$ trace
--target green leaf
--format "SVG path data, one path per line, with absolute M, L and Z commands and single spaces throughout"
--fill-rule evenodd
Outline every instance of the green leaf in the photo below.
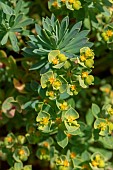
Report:
M 113 149 L 113 136 L 104 136 L 106 137 L 101 137 L 99 138 L 99 142 L 101 142 L 102 143 L 104 148 L 111 149 Z
M 16 11 L 14 11 L 16 15 L 18 14 L 21 9 L 22 5 L 22 0 L 19 0 L 16 5 L 15 10 Z
M 68 99 L 67 103 L 73 108 L 75 108 L 76 104 L 75 105 L 75 100 L 73 98 L 69 98 L 71 99 Z
M 46 63 L 45 64 L 46 60 L 44 59 L 42 60 L 37 63 L 33 64 L 29 70 L 37 70 L 44 66 Z
M 94 118 L 93 114 L 92 113 L 91 109 L 89 109 L 86 115 L 86 119 L 87 125 L 91 126 L 93 124 Z
M 91 108 L 92 112 L 92 113 L 96 119 L 97 117 L 98 119 L 98 114 L 100 113 L 100 109 L 98 105 L 94 103 L 93 103 Z
M 8 31 L 4 36 L 1 41 L 1 45 L 3 45 L 7 43 L 9 34 Z
M 32 166 L 31 165 L 28 165 L 24 166 L 23 170 L 32 170 Z
M 71 46 L 77 44 L 75 43 L 80 43 L 82 39 L 86 37 L 88 35 L 89 31 L 90 30 L 84 30 L 80 32 L 75 35 L 73 39 L 68 43 L 70 44 L 67 44 L 67 48 L 66 46 L 67 50 L 71 48 Z M 86 39 L 87 41 L 87 38 Z M 65 49 L 65 48 L 64 47 L 64 49 Z
M 3 103 L 2 106 L 2 110 L 4 113 L 8 118 L 12 118 L 14 115 L 14 113 L 10 112 L 10 111 L 12 107 L 12 102 L 14 102 L 14 98 L 12 97 L 7 98 Z
M 62 93 L 61 92 L 59 99 L 59 100 L 63 100 L 69 98 L 70 95 L 66 92 Z
M 13 15 L 14 12 L 12 8 L 5 4 L 1 2 L 0 3 L 0 4 L 2 8 L 4 13 L 9 15 Z
M 56 137 L 58 145 L 62 147 L 63 148 L 65 148 L 67 146 L 68 142 L 68 138 L 66 134 L 65 135 L 64 131 L 59 130 Z
M 15 163 L 14 166 L 14 170 L 22 170 L 23 169 L 23 165 L 22 162 L 18 162 L 20 163 Z
M 79 117 L 79 115 L 77 111 L 71 107 L 66 111 L 65 116 L 65 117 L 72 116 L 76 119 L 80 118 Z
M 16 18 L 13 26 L 11 29 L 15 29 L 13 28 L 18 27 L 18 23 L 22 20 L 23 16 L 23 14 L 19 14 Z
M 82 153 L 81 157 L 85 163 L 85 161 L 89 161 L 91 156 L 89 152 L 86 150 Z
M 35 81 L 32 80 L 30 84 L 30 86 L 32 90 L 37 92 L 39 87 L 39 84 Z
M 65 17 L 61 22 L 61 25 L 59 29 L 59 43 L 63 38 L 65 34 L 66 34 L 69 23 L 69 17 Z
M 9 36 L 12 46 L 13 50 L 15 51 L 19 51 L 19 48 L 17 40 L 15 33 L 11 32 L 9 32 Z
M 33 19 L 27 18 L 29 19 L 26 19 L 18 24 L 19 27 L 24 27 L 28 25 L 33 24 Z

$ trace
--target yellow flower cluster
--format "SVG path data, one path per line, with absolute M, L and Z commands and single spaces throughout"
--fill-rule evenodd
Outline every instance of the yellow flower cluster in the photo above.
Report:
M 97 154 L 94 159 L 93 159 L 91 163 L 93 167 L 98 168 L 104 168 L 105 166 L 105 162 L 103 158 L 98 154 Z
M 43 119 L 42 117 L 40 124 L 45 125 L 47 125 L 49 122 L 49 118 L 45 117 Z
M 109 41 L 110 38 L 113 37 L 113 31 L 109 29 L 105 31 L 102 33 L 102 36 L 105 41 Z
M 46 96 L 50 96 L 48 97 L 53 98 L 55 97 L 55 92 L 53 91 L 47 91 L 46 94 Z
M 59 90 L 62 84 L 60 80 L 55 78 L 54 76 L 53 76 L 49 78 L 48 81 L 52 86 L 54 90 Z M 51 90 L 51 94 L 50 92 L 49 96 L 53 96 L 53 92 Z
M 80 49 L 80 61 L 84 63 L 86 67 L 91 68 L 93 67 L 94 61 L 94 54 L 93 50 L 88 47 L 84 47 Z
M 62 102 L 64 103 L 60 104 L 60 108 L 63 112 L 64 111 L 68 109 L 68 105 L 67 102 Z
M 78 0 L 71 0 L 65 1 L 67 0 L 61 0 L 61 3 L 66 4 L 67 1 L 71 6 L 72 4 L 72 8 L 75 10 L 80 10 L 78 9 L 82 8 L 81 2 Z M 57 1 L 54 1 L 52 4 L 53 7 L 56 8 L 60 7 L 60 6 Z
M 107 120 L 105 121 L 107 122 L 100 122 L 98 126 L 98 130 L 99 129 L 102 131 L 106 131 L 104 130 L 109 129 L 109 133 L 110 135 L 113 131 L 113 123 Z
M 86 78 L 88 76 L 88 72 L 82 72 L 82 78 Z
M 107 127 L 107 122 L 100 122 L 98 126 L 98 129 L 102 130 L 100 131 L 105 131 L 105 130 Z
M 67 57 L 63 54 L 59 53 L 61 54 L 59 54 L 55 57 L 52 59 L 52 64 L 55 65 L 56 65 L 63 62 L 67 61 Z

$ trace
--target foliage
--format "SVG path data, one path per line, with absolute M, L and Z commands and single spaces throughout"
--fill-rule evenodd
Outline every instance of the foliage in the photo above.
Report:
M 2 0 L 0 3 L 0 64 L 0 126 L 1 130 L 0 139 L 0 153 L 1 167 L 3 170 L 3 161 L 7 162 L 7 169 L 12 170 L 30 170 L 36 167 L 40 168 L 49 167 L 54 170 L 77 170 L 81 169 L 88 170 L 109 170 L 113 168 L 113 87 L 112 77 L 113 73 L 112 53 L 113 47 L 113 25 L 112 20 L 113 12 L 113 2 L 109 0 L 54 0 L 44 1 L 36 0 L 33 2 L 26 2 L 22 0 L 14 0 L 10 1 Z M 44 11 L 41 14 L 41 10 L 37 11 L 38 6 Z M 46 7 L 48 5 L 51 15 Z M 44 15 L 42 21 L 39 19 Z

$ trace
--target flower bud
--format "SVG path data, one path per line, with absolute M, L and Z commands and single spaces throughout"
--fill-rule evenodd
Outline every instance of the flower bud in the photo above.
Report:
M 94 60 L 93 59 L 89 59 L 85 61 L 85 66 L 89 68 L 91 68 L 93 66 L 94 62 Z
M 91 85 L 94 80 L 94 77 L 92 75 L 88 75 L 85 79 L 86 80 L 84 80 L 86 85 Z
M 80 1 L 75 1 L 77 2 L 74 2 L 72 6 L 74 8 L 72 9 L 79 10 L 81 7 L 82 9 L 81 2 Z
M 26 140 L 24 136 L 23 135 L 19 135 L 17 138 L 18 143 L 20 144 L 24 144 Z
M 99 162 L 99 166 L 98 164 L 99 168 L 104 168 L 105 167 L 105 163 L 104 160 L 101 159 Z
M 70 62 L 68 61 L 66 61 L 64 65 L 64 69 L 69 69 L 71 66 Z
M 60 54 L 57 56 L 61 62 L 63 62 L 67 60 L 67 58 L 64 54 Z

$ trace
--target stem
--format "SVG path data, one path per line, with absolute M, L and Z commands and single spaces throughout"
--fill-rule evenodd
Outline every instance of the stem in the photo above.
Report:
M 14 59 L 17 61 L 15 62 L 24 61 L 30 61 L 37 60 L 37 57 L 32 57 L 34 58 L 28 57 L 24 58 L 20 58 Z

